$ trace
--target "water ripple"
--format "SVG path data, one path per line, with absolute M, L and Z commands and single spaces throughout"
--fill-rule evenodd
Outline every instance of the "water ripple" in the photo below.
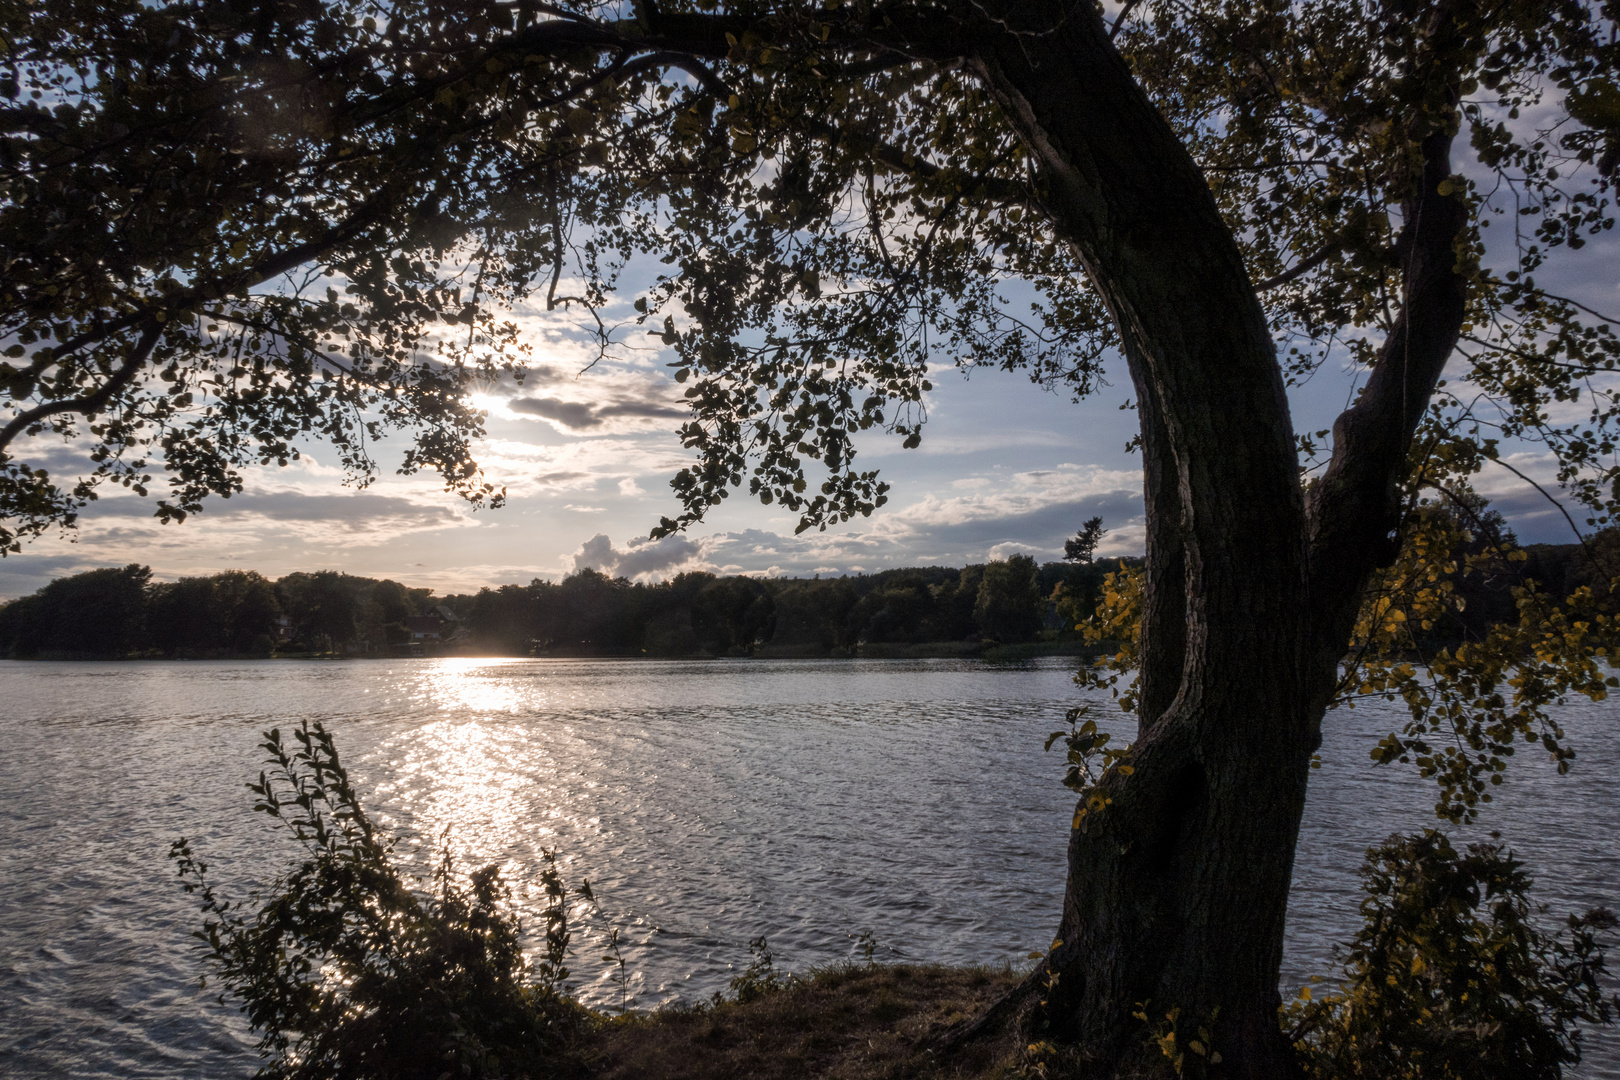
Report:
M 646 662 L 433 660 L 380 663 L 3 664 L 5 755 L 0 768 L 0 1072 L 13 1076 L 166 1077 L 248 1075 L 257 1064 L 241 1018 L 196 989 L 195 910 L 163 859 L 170 839 L 187 834 L 234 895 L 275 874 L 288 852 L 242 788 L 259 770 L 258 732 L 307 717 L 330 725 L 377 817 L 402 837 L 401 851 L 422 867 L 445 835 L 465 866 L 499 863 L 538 908 L 532 881 L 542 849 L 555 849 L 571 881 L 589 877 L 624 945 L 635 1005 L 713 994 L 748 961 L 747 939 L 765 933 L 783 964 L 797 969 L 851 955 L 858 932 L 873 932 L 882 958 L 1014 964 L 1050 940 L 1061 895 L 1069 796 L 1041 742 L 1076 698 L 1062 662 L 1004 665 L 954 661 Z M 1301 838 L 1283 975 L 1287 986 L 1329 969 L 1332 944 L 1356 925 L 1357 869 L 1366 845 L 1427 823 L 1432 794 L 1408 774 L 1370 768 L 1367 754 L 1393 717 L 1369 708 L 1332 715 Z M 1620 762 L 1614 706 L 1569 707 L 1563 718 L 1582 754 L 1571 777 L 1521 759 L 1476 833 L 1496 828 L 1524 856 L 1554 912 L 1620 900 L 1619 807 L 1607 778 Z M 594 945 L 608 923 L 589 919 L 575 968 L 586 999 L 616 1003 L 619 994 Z M 1620 1078 L 1620 1041 L 1595 1039 L 1582 1077 Z

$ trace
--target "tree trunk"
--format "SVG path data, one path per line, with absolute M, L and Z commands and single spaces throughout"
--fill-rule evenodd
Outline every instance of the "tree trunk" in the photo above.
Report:
M 1148 532 L 1140 726 L 1127 774 L 1112 770 L 1097 791 L 1108 803 L 1083 815 L 1070 840 L 1068 889 L 1050 969 L 1055 980 L 1031 1017 L 1029 1035 L 1077 1046 L 1097 1075 L 1167 1071 L 1170 1064 L 1133 1014 L 1140 1006 L 1163 1034 L 1172 1010 L 1181 1047 L 1207 1026 L 1224 1074 L 1251 1077 L 1293 1076 L 1293 1055 L 1279 1028 L 1277 981 L 1293 855 L 1324 695 L 1320 667 L 1307 662 L 1307 530 L 1287 401 L 1266 322 L 1234 242 L 1196 165 L 1135 83 L 1088 4 L 1008 2 L 977 38 L 984 43 L 969 61 L 1014 122 L 1038 163 L 1051 221 L 1078 254 L 1120 327 L 1141 410 Z
M 966 61 L 1002 106 L 1035 160 L 1053 228 L 1073 247 L 1120 327 L 1141 414 L 1147 530 L 1147 575 L 1142 627 L 1140 727 L 1125 771 L 1109 771 L 1070 837 L 1068 886 L 1044 995 L 1028 1021 L 1028 1035 L 1078 1047 L 1087 1075 L 1171 1073 L 1170 1061 L 1148 1035 L 1174 1032 L 1183 1053 L 1195 1037 L 1221 1056 L 1213 1074 L 1260 1078 L 1294 1076 L 1298 1068 L 1278 1022 L 1278 976 L 1292 865 L 1311 761 L 1360 595 L 1370 572 L 1393 556 L 1397 487 L 1413 431 L 1458 337 L 1466 285 L 1454 267 L 1453 241 L 1468 220 L 1461 200 L 1440 190 L 1449 169 L 1450 134 L 1427 135 L 1401 241 L 1407 296 L 1369 386 L 1336 427 L 1335 456 L 1315 494 L 1307 521 L 1287 403 L 1267 324 L 1235 243 L 1196 164 L 1135 82 L 1094 9 L 1060 0 L 1001 1 L 967 35 L 978 44 Z M 1437 45 L 1450 34 L 1448 7 L 1433 14 Z

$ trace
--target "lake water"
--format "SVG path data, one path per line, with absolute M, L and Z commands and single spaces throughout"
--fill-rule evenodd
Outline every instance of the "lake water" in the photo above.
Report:
M 851 956 L 861 931 L 874 935 L 879 959 L 1019 964 L 1051 941 L 1063 883 L 1063 849 L 1073 797 L 1060 785 L 1061 758 L 1040 745 L 1077 699 L 1066 660 L 1009 665 L 954 661 L 600 662 L 596 661 L 459 660 L 0 665 L 0 1074 L 12 1077 L 226 1077 L 250 1075 L 258 1063 L 240 1019 L 196 987 L 200 964 L 188 935 L 200 919 L 164 857 L 175 836 L 189 836 L 232 896 L 273 875 L 292 854 L 242 786 L 260 770 L 259 732 L 307 718 L 327 723 L 377 817 L 406 839 L 400 850 L 424 856 L 444 831 L 467 867 L 500 861 L 513 882 L 529 881 L 543 848 L 556 848 L 569 880 L 590 879 L 604 908 L 586 938 L 620 927 L 634 1007 L 709 996 L 748 963 L 748 939 L 766 934 L 781 966 L 794 970 Z M 1288 988 L 1330 970 L 1331 947 L 1357 925 L 1357 868 L 1369 843 L 1432 823 L 1430 789 L 1411 774 L 1370 765 L 1369 750 L 1397 719 L 1382 706 L 1331 714 L 1299 848 L 1284 975 Z M 1608 704 L 1570 706 L 1560 716 L 1580 754 L 1573 774 L 1559 778 L 1536 754 L 1521 755 L 1471 839 L 1497 829 L 1526 861 L 1552 914 L 1620 901 L 1619 709 Z M 584 997 L 601 1005 L 619 1002 L 599 949 L 586 939 L 574 964 Z M 1620 1041 L 1612 1031 L 1591 1036 L 1581 1077 L 1620 1078 Z

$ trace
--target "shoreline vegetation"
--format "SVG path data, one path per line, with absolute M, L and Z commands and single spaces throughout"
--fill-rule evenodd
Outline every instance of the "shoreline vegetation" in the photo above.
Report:
M 328 571 L 290 574 L 273 581 L 251 570 L 158 583 L 146 566 L 108 567 L 57 579 L 35 593 L 0 605 L 0 657 L 19 659 L 286 659 L 457 656 L 631 659 L 981 658 L 1007 660 L 1095 654 L 1074 626 L 1094 609 L 1107 574 L 1140 565 L 1140 559 L 1038 565 L 1027 555 L 964 567 L 916 567 L 834 578 L 761 578 L 688 572 L 658 583 L 631 582 L 586 567 L 556 582 L 542 580 L 443 596 L 395 582 Z
M 216 891 L 203 852 L 181 837 L 170 848 L 182 889 L 201 904 L 199 947 L 207 984 L 243 1010 L 259 1042 L 262 1080 L 460 1076 L 493 1080 L 930 1080 L 944 1077 L 1025 1080 L 1084 1072 L 1080 1051 L 1045 1042 L 1027 1009 L 1056 983 L 1004 969 L 874 963 L 879 944 L 869 931 L 855 936 L 857 957 L 800 975 L 780 972 L 763 935 L 749 943 L 752 962 L 709 1000 L 636 1011 L 616 928 L 581 941 L 584 925 L 607 920 L 588 881 L 565 882 L 554 850 L 543 851 L 536 882 L 508 882 L 497 865 L 463 871 L 446 845 L 428 879 L 414 878 L 396 858 L 394 840 L 371 821 L 325 727 L 304 720 L 297 729 L 265 731 L 266 768 L 250 786 L 255 806 L 296 839 L 292 861 L 265 890 L 244 903 Z M 1278 1009 L 1277 1022 L 1296 1056 L 1300 1080 L 1382 1076 L 1421 1080 L 1554 1080 L 1582 1059 L 1582 1028 L 1611 1023 L 1620 1004 L 1608 987 L 1604 950 L 1620 921 L 1606 908 L 1570 916 L 1551 933 L 1525 867 L 1500 844 L 1476 844 L 1460 852 L 1432 828 L 1370 849 L 1361 871 L 1363 927 L 1344 947 L 1342 971 Z M 1139 1002 L 1132 1076 L 1213 1077 L 1223 1058 L 1210 1019 Z M 575 997 L 572 964 L 587 962 L 594 952 L 620 990 L 618 1006 L 588 1007 Z M 527 952 L 514 889 L 529 897 L 535 953 Z
M 36 593 L 0 604 L 0 658 L 53 660 L 402 658 L 450 656 L 621 659 L 878 659 L 973 658 L 1004 662 L 1062 655 L 1097 659 L 1111 644 L 1077 629 L 1095 611 L 1108 575 L 1139 570 L 1140 558 L 1038 564 L 1028 554 L 959 568 L 926 566 L 839 577 L 771 578 L 687 572 L 657 583 L 634 582 L 585 567 L 555 582 L 542 579 L 444 596 L 393 581 L 326 571 L 289 574 L 275 581 L 243 569 L 161 583 L 142 565 L 102 568 L 54 580 Z M 1620 532 L 1611 528 L 1577 544 L 1528 544 L 1514 573 L 1460 575 L 1458 610 L 1428 631 L 1422 644 L 1460 641 L 1517 616 L 1511 588 L 1529 578 L 1560 596 L 1609 579 L 1603 568 L 1620 564 Z

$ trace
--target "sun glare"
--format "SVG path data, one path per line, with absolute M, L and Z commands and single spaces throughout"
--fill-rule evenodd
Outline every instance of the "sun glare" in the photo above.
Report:
M 522 704 L 543 706 L 546 696 L 542 687 L 527 684 L 522 695 L 516 682 L 501 670 L 523 663 L 519 659 L 447 658 L 438 662 L 427 679 L 427 693 L 441 711 L 463 713 L 517 712 Z

